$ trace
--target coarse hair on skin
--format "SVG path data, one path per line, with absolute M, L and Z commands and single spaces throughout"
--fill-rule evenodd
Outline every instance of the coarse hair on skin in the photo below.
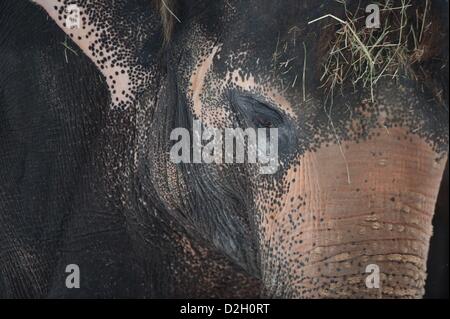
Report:
M 173 33 L 176 22 L 181 22 L 179 18 L 178 18 L 176 14 L 178 7 L 178 0 L 154 0 L 155 2 L 161 18 L 162 27 L 163 29 L 164 43 L 167 44 L 170 40 Z

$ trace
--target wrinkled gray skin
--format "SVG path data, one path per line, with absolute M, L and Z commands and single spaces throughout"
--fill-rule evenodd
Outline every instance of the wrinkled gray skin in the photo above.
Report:
M 442 48 L 421 65 L 438 80 L 430 85 L 404 77 L 398 81 L 384 80 L 374 89 L 375 103 L 368 102 L 367 90 L 344 88 L 343 95 L 336 96 L 332 113 L 320 87 L 320 72 L 328 41 L 321 24 L 310 25 L 306 22 L 330 12 L 341 15 L 340 6 L 328 6 L 316 1 L 179 1 L 177 13 L 180 20 L 164 49 L 159 13 L 148 0 L 126 0 L 105 6 L 103 1 L 79 0 L 85 28 L 76 31 L 64 28 L 63 1 L 37 0 L 41 8 L 24 1 L 0 5 L 7 51 L 3 55 L 0 103 L 4 126 L 0 127 L 2 154 L 7 154 L 1 177 L 2 245 L 0 292 L 7 297 L 119 297 L 287 297 L 294 298 L 421 297 L 426 276 L 426 261 L 431 230 L 431 219 L 448 149 L 448 87 L 439 87 L 449 50 Z M 193 119 L 200 119 L 205 127 L 257 127 L 274 126 L 280 129 L 280 168 L 276 175 L 260 176 L 255 165 L 174 165 L 168 158 L 171 131 L 178 127 L 190 128 Z M 75 262 L 87 277 L 78 291 L 64 289 L 64 267 Z M 369 290 L 365 285 L 365 268 L 369 263 L 381 266 L 381 290 Z M 43 30 L 37 36 L 9 37 L 8 33 L 25 34 L 31 29 L 17 30 L 12 22 L 34 18 Z M 292 69 L 306 71 L 304 81 L 297 82 L 298 72 L 280 69 L 278 61 L 291 60 Z M 57 26 L 68 33 L 70 50 L 60 44 L 66 38 Z M 441 11 L 442 2 L 436 1 L 432 12 Z M 437 25 L 446 19 L 434 16 Z M 445 27 L 438 37 L 447 37 Z M 20 64 L 29 59 L 34 63 Z

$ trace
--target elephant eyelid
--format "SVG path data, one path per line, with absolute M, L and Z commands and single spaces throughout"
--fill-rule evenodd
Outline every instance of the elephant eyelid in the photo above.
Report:
M 275 107 L 271 106 L 270 103 L 262 102 L 259 98 L 251 96 L 236 92 L 231 92 L 231 101 L 233 108 L 240 112 L 246 119 L 251 121 L 255 124 L 261 124 L 265 127 L 275 127 L 284 124 L 284 117 L 282 113 L 278 111 Z

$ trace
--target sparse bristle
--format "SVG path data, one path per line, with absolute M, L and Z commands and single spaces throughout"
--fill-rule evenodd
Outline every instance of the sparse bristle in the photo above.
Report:
M 161 16 L 161 20 L 163 28 L 164 38 L 164 42 L 167 43 L 170 41 L 174 28 L 176 22 L 181 22 L 179 18 L 178 18 L 176 14 L 177 8 L 177 0 L 157 0 L 157 6 Z

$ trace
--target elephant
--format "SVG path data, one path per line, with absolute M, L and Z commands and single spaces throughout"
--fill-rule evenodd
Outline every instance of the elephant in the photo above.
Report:
M 432 220 L 448 153 L 448 9 L 447 1 L 385 1 L 377 17 L 370 1 L 264 0 L 20 0 L 0 3 L 1 78 L 0 83 L 1 154 L 0 213 L 1 219 L 0 296 L 10 298 L 261 298 L 422 298 L 425 292 L 429 244 L 433 231 Z M 264 175 L 259 162 L 227 163 L 216 157 L 210 162 L 173 161 L 174 131 L 181 128 L 195 137 L 196 122 L 205 130 L 276 129 L 277 163 L 275 171 Z M 76 265 L 81 276 L 79 287 L 67 287 L 67 265 Z M 246 149 L 257 147 L 247 135 Z

